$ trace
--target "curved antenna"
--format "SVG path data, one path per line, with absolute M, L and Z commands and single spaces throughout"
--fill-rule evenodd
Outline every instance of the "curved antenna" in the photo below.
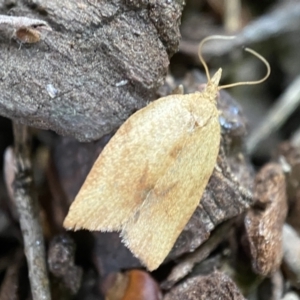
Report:
M 265 65 L 267 69 L 267 73 L 266 74 L 262 79 L 254 81 L 249 81 L 233 83 L 234 84 L 223 85 L 218 87 L 218 90 L 222 89 L 229 88 L 242 85 L 253 85 L 261 83 L 265 81 L 269 76 L 271 72 L 271 70 L 270 66 L 268 62 L 263 56 L 259 54 L 255 51 L 251 49 L 247 48 L 244 50 L 252 54 L 261 60 Z
M 200 42 L 198 50 L 198 55 L 201 62 L 205 70 L 208 82 L 212 81 L 209 73 L 208 67 L 202 55 L 202 50 L 203 46 L 206 42 L 210 40 L 217 39 L 228 40 L 233 39 L 236 37 L 234 36 L 227 36 L 213 35 L 205 38 Z

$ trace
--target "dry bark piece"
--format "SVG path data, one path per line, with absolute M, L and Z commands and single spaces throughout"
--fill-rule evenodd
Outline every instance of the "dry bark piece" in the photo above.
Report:
M 56 236 L 51 240 L 48 253 L 48 265 L 50 270 L 53 275 L 61 279 L 66 287 L 74 294 L 77 292 L 80 287 L 82 275 L 82 269 L 74 264 L 75 244 L 71 238 L 66 234 L 63 234 Z
M 113 273 L 108 276 L 105 281 L 103 287 L 106 300 L 133 300 L 131 299 L 140 300 L 158 300 L 162 299 L 162 295 L 158 285 L 152 277 L 147 273 L 143 271 L 139 270 L 132 270 L 125 273 Z
M 277 271 L 281 263 L 282 257 L 282 229 L 287 213 L 287 203 L 285 177 L 280 165 L 275 163 L 268 163 L 257 175 L 255 181 L 255 189 L 254 196 L 256 200 L 256 205 L 250 209 L 245 218 L 245 224 L 250 246 L 252 258 L 252 265 L 255 272 L 264 276 L 269 275 Z
M 164 289 L 169 289 L 180 280 L 182 279 L 190 273 L 195 265 L 203 260 L 208 257 L 211 252 L 226 238 L 228 233 L 230 232 L 230 228 L 233 222 L 228 222 L 223 224 L 215 230 L 208 240 L 202 245 L 192 253 L 186 256 L 174 267 L 170 273 L 167 278 L 160 286 Z
M 287 141 L 280 144 L 278 150 L 276 154 L 276 158 L 281 164 L 283 169 L 285 170 L 286 176 L 287 193 L 289 204 L 289 210 L 287 220 L 288 223 L 292 225 L 297 232 L 300 233 L 300 217 L 299 219 L 300 211 L 300 187 L 299 189 L 300 181 L 300 150 L 299 146 L 293 144 Z
M 169 65 L 169 56 L 176 51 L 179 41 L 179 24 L 184 1 L 167 1 L 163 0 L 147 1 L 139 7 L 130 5 L 129 1 L 114 0 L 81 2 L 70 0 L 64 2 L 40 0 L 38 5 L 44 9 L 44 22 L 51 24 L 53 30 L 39 43 L 20 46 L 6 39 L 0 44 L 1 58 L 0 81 L 0 113 L 4 116 L 22 123 L 45 129 L 51 129 L 61 134 L 74 136 L 81 141 L 95 140 L 116 129 L 135 111 L 141 108 L 154 97 L 157 88 L 162 84 Z M 21 28 L 18 33 L 20 39 L 36 39 L 34 28 L 28 31 Z M 28 8 L 18 1 L 16 8 L 21 8 L 24 16 L 33 14 Z M 0 7 L 4 11 L 3 3 Z
M 175 287 L 169 292 L 165 295 L 164 300 L 204 300 L 208 299 L 213 300 L 220 300 L 218 299 L 227 300 L 243 300 L 245 299 L 238 289 L 233 281 L 226 275 L 217 271 L 207 276 L 200 276 L 192 278 L 186 280 L 182 283 Z

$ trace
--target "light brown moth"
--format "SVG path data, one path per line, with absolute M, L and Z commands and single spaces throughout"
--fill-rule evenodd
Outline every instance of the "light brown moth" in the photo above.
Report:
M 202 44 L 211 39 L 230 39 L 235 37 L 211 36 L 201 42 L 199 48 L 199 57 L 205 68 L 208 82 L 204 91 L 185 95 L 172 95 L 158 99 L 134 114 L 122 125 L 106 146 L 94 164 L 75 200 L 72 204 L 64 223 L 65 228 L 77 230 L 82 229 L 105 231 L 120 231 L 124 242 L 132 252 L 150 270 L 154 270 L 161 264 L 168 254 L 198 205 L 215 165 L 219 150 L 221 134 L 218 118 L 219 114 L 216 105 L 217 93 L 220 89 L 242 84 L 254 84 L 262 82 L 269 76 L 270 70 L 269 64 L 262 57 L 252 50 L 245 49 L 264 61 L 268 70 L 267 74 L 262 80 L 251 82 L 239 83 L 223 86 L 218 86 L 221 75 L 221 68 L 211 79 L 207 67 L 202 57 L 201 52 Z

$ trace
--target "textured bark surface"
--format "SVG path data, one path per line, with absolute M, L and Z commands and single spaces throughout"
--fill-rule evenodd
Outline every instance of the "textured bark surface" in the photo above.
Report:
M 31 1 L 19 1 L 11 6 L 6 6 L 7 1 L 0 1 L 0 13 L 5 14 L 9 13 L 18 16 L 23 16 L 36 18 L 46 21 L 53 29 L 37 43 L 20 45 L 6 34 L 2 32 L 0 40 L 0 51 L 1 55 L 0 66 L 0 114 L 19 122 L 44 129 L 51 129 L 63 135 L 71 135 L 81 141 L 95 140 L 117 128 L 128 116 L 154 98 L 155 92 L 163 82 L 169 63 L 169 58 L 177 49 L 180 34 L 178 27 L 184 0 L 170 1 L 165 0 L 147 1 L 124 1 L 119 0 L 101 1 L 76 0 L 60 1 L 33 0 Z
M 226 275 L 217 271 L 207 276 L 199 276 L 190 278 L 184 282 L 173 288 L 170 292 L 165 295 L 164 300 L 179 300 L 183 299 L 190 300 L 200 300 L 204 299 L 217 300 L 221 299 L 226 300 L 245 300 L 245 299 L 238 289 L 234 282 Z
M 286 187 L 285 176 L 283 171 L 281 165 L 274 163 L 269 163 L 264 166 L 256 176 L 255 183 L 254 196 L 257 204 L 249 210 L 245 218 L 245 226 L 249 242 L 252 259 L 252 267 L 254 271 L 263 276 L 268 276 L 273 274 L 279 270 L 281 264 L 283 252 L 282 251 L 282 237 L 283 227 L 286 217 L 288 209 L 288 205 L 286 195 Z

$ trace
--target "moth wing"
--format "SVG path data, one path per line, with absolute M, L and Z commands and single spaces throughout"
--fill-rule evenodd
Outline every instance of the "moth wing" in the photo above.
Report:
M 198 205 L 215 165 L 219 149 L 220 137 L 220 126 L 218 120 L 218 113 L 215 107 L 213 107 L 214 111 L 212 116 L 204 126 L 196 127 L 187 134 L 187 138 L 183 146 L 178 153 L 174 162 L 157 182 L 155 186 L 148 194 L 143 204 L 125 226 L 122 232 L 123 239 L 125 243 L 138 258 L 146 265 L 149 270 L 154 270 L 161 264 L 168 254 Z M 198 103 L 200 111 L 203 105 Z M 202 111 L 206 111 L 205 106 Z
M 176 148 L 185 142 L 185 137 L 195 121 L 191 116 L 190 111 L 194 109 L 190 107 L 194 95 L 171 95 L 153 102 L 145 108 L 140 110 L 131 116 L 119 129 L 106 146 L 94 164 L 82 187 L 71 206 L 68 214 L 64 222 L 64 226 L 69 229 L 84 229 L 106 231 L 119 230 L 123 227 L 140 207 L 149 193 L 153 189 L 157 182 L 167 171 L 174 162 Z M 205 122 L 209 117 L 209 113 L 205 114 L 201 121 Z M 196 105 L 201 105 L 202 100 L 199 92 L 199 101 Z

